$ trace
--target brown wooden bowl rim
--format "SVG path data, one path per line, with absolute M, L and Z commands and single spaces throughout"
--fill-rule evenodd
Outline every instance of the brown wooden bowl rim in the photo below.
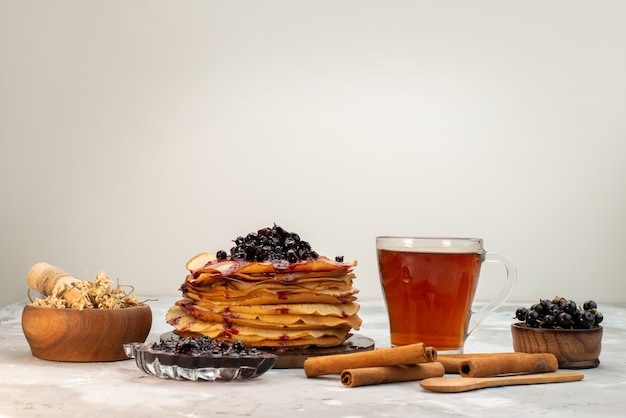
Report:
M 144 310 L 146 309 L 151 310 L 150 306 L 147 304 L 130 306 L 121 308 L 86 308 L 82 309 L 70 308 L 58 308 L 42 306 L 37 306 L 30 304 L 24 305 L 24 310 L 47 310 L 57 312 L 64 312 L 62 313 L 73 312 L 82 314 L 84 313 L 99 312 L 112 313 L 122 311 L 135 310 L 140 309 Z M 94 315 L 99 315 L 99 313 Z
M 528 327 L 519 322 L 511 325 L 512 330 L 527 330 L 532 332 L 551 333 L 590 333 L 597 332 L 602 329 L 602 325 L 598 325 L 591 328 L 585 329 L 584 328 L 578 329 L 574 328 L 570 329 L 560 328 L 540 328 Z

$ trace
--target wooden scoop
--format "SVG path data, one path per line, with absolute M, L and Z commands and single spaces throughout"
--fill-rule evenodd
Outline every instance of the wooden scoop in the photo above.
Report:
M 536 384 L 566 382 L 582 380 L 584 375 L 580 373 L 545 373 L 543 374 L 534 374 L 507 376 L 478 378 L 464 377 L 438 377 L 428 378 L 420 381 L 420 385 L 425 389 L 437 392 L 455 393 L 491 387 L 514 385 Z

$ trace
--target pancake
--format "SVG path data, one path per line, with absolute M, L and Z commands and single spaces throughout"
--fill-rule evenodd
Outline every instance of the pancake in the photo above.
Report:
M 217 340 L 239 341 L 255 347 L 291 347 L 298 348 L 340 346 L 361 324 L 357 299 L 358 290 L 353 286 L 355 261 L 347 264 L 341 256 L 334 259 L 319 255 L 296 234 L 290 233 L 275 225 L 233 240 L 236 244 L 230 251 L 230 256 L 224 251 L 197 254 L 186 262 L 188 273 L 180 288 L 183 298 L 167 311 L 166 319 L 179 335 L 205 335 Z
M 335 305 L 327 304 L 310 304 L 319 308 L 311 310 L 304 309 L 292 309 L 284 305 L 247 306 L 249 311 L 237 311 L 230 309 L 223 309 L 219 313 L 209 307 L 196 304 L 191 300 L 187 299 L 179 301 L 177 305 L 187 314 L 201 321 L 217 323 L 229 323 L 251 327 L 271 329 L 315 329 L 334 328 L 359 329 L 362 320 L 356 314 L 358 310 L 358 305 L 353 303 L 349 308 L 353 313 L 348 315 L 344 309 L 341 315 L 336 314 Z M 307 307 L 308 304 L 298 304 L 302 308 Z
M 167 323 L 175 327 L 176 333 L 182 336 L 191 336 L 203 335 L 219 340 L 240 341 L 248 345 L 258 347 L 294 347 L 307 348 L 311 346 L 326 347 L 339 345 L 353 334 L 341 327 L 327 327 L 320 329 L 269 329 L 244 326 L 228 323 L 217 323 L 199 320 L 192 316 L 185 313 L 183 309 L 178 306 L 173 306 L 167 311 L 166 318 Z
M 230 305 L 256 305 L 290 303 L 348 303 L 356 300 L 357 289 L 352 287 L 353 274 L 346 274 L 338 277 L 307 277 L 300 279 L 295 279 L 286 283 L 267 278 L 262 281 L 251 281 L 243 279 L 222 276 L 216 277 L 209 281 L 198 281 L 189 274 L 182 288 L 183 292 L 190 298 L 198 301 L 207 300 L 226 303 Z
M 205 307 L 212 310 L 217 313 L 229 312 L 247 314 L 263 314 L 270 315 L 287 314 L 312 315 L 319 315 L 343 317 L 357 314 L 360 308 L 358 304 L 353 302 L 342 304 L 306 303 L 299 304 L 297 303 L 292 304 L 260 305 L 233 305 L 216 303 L 207 300 L 196 304 L 201 307 Z M 176 304 L 184 303 L 185 299 L 183 299 Z

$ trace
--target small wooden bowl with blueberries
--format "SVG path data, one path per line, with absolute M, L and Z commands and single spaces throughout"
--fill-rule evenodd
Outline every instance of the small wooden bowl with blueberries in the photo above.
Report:
M 600 363 L 599 359 L 603 329 L 600 324 L 604 318 L 597 305 L 593 300 L 589 300 L 580 305 L 571 300 L 558 296 L 552 299 L 541 299 L 529 308 L 523 307 L 518 308 L 515 313 L 515 319 L 521 321 L 511 325 L 513 347 L 515 352 L 538 353 L 552 353 L 557 357 L 559 368 L 572 369 L 583 369 L 597 367 Z

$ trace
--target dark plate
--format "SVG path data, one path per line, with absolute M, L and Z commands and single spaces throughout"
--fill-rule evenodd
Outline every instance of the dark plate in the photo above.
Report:
M 375 346 L 374 340 L 365 336 L 354 334 L 341 345 L 333 347 L 311 347 L 304 349 L 295 348 L 273 349 L 263 348 L 263 350 L 277 356 L 276 362 L 272 367 L 276 369 L 286 369 L 303 368 L 304 362 L 308 357 L 339 354 L 344 354 L 362 351 L 369 351 L 374 350 Z M 169 332 L 161 335 L 161 340 L 165 340 L 179 337 L 173 332 Z
M 295 368 L 303 368 L 304 361 L 309 357 L 340 354 L 345 354 L 363 351 L 369 351 L 374 350 L 375 346 L 374 340 L 368 337 L 360 335 L 353 335 L 341 345 L 333 347 L 311 347 L 303 349 L 270 350 L 270 352 L 276 354 L 278 358 L 274 368 L 290 369 Z

